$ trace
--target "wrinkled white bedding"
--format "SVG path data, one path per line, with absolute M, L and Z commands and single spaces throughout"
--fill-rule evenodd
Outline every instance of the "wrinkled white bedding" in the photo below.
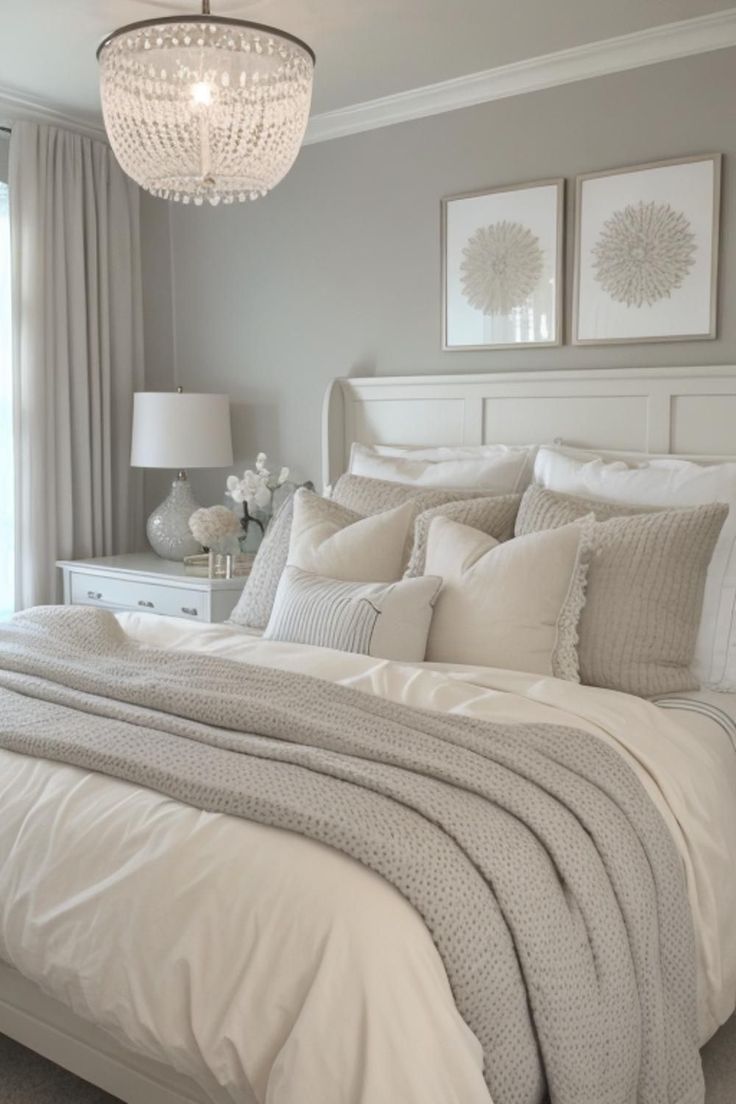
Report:
M 384 880 L 336 851 L 287 832 L 192 809 L 153 792 L 73 768 L 0 751 L 0 958 L 128 1046 L 190 1074 L 218 1103 L 303 1104 L 488 1104 L 479 1044 L 457 1013 L 441 961 L 419 914 Z M 263 642 L 221 625 L 200 627 L 148 614 L 121 614 L 118 619 L 129 634 L 146 645 L 219 653 L 234 659 L 313 674 L 408 704 L 506 721 L 542 721 L 580 726 L 617 747 L 634 768 L 672 830 L 685 865 L 698 943 L 701 1034 L 707 1038 L 736 1006 L 736 754 L 726 733 L 714 725 L 694 738 L 680 722 L 684 715 L 617 693 L 512 672 L 424 664 L 404 665 L 309 647 Z

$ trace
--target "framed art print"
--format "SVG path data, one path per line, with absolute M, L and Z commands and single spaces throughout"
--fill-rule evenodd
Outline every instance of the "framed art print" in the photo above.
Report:
M 716 337 L 718 241 L 721 155 L 708 155 L 643 165 L 619 170 L 582 175 L 577 178 L 573 344 L 589 344 L 707 339 Z
M 562 242 L 564 181 L 560 179 L 481 191 L 442 199 L 442 346 L 444 350 L 474 350 L 561 344 L 562 270 Z

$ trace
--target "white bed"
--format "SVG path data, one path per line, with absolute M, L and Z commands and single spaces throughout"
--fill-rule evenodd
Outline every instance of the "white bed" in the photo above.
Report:
M 0 756 L 0 852 L 13 846 L 15 861 L 0 872 L 0 1029 L 133 1104 L 212 1100 L 293 1104 L 295 1084 L 306 1104 L 370 1104 L 387 1101 L 488 1104 L 479 1045 L 456 1011 L 442 963 L 418 914 L 388 883 L 337 852 L 285 832 L 196 810 L 114 779 L 3 752 Z M 736 945 L 730 936 L 736 911 L 736 750 L 728 726 L 690 704 L 657 706 L 622 694 L 512 672 L 391 663 L 324 650 L 252 640 L 225 626 L 197 628 L 167 619 L 132 614 L 120 616 L 125 630 L 147 645 L 217 652 L 235 659 L 302 671 L 411 704 L 502 720 L 546 720 L 585 728 L 618 748 L 636 771 L 671 828 L 685 865 L 698 945 L 700 1034 L 703 1042 L 736 1006 Z M 735 369 L 337 381 L 326 401 L 325 460 L 328 482 L 343 471 L 349 442 L 430 444 L 555 439 L 616 449 L 725 455 L 736 396 Z M 729 695 L 702 698 L 736 717 Z M 409 1067 L 400 1056 L 409 1051 L 422 1057 Z M 356 1052 L 356 1041 L 369 1037 L 370 1045 Z

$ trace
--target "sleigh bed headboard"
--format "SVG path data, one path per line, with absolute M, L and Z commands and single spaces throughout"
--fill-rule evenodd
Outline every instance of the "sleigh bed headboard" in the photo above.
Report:
M 719 366 L 508 373 L 357 378 L 338 378 L 331 382 L 324 399 L 322 452 L 324 483 L 331 484 L 347 469 L 350 443 L 409 445 L 426 445 L 550 443 L 558 439 L 568 445 L 607 451 L 628 451 L 669 454 L 712 461 L 736 457 L 736 365 Z

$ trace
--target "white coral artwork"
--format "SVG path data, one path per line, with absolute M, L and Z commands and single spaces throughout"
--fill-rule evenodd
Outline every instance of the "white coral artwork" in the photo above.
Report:
M 595 278 L 612 299 L 629 307 L 642 308 L 645 304 L 650 307 L 662 299 L 671 297 L 672 292 L 681 286 L 693 265 L 696 251 L 695 236 L 685 215 L 667 203 L 641 201 L 616 211 L 607 219 L 593 248 Z
M 460 265 L 463 293 L 468 303 L 485 315 L 507 315 L 526 302 L 538 286 L 543 273 L 544 255 L 538 239 L 529 228 L 518 222 L 504 220 L 475 230 L 462 250 L 464 259 Z

